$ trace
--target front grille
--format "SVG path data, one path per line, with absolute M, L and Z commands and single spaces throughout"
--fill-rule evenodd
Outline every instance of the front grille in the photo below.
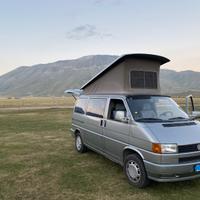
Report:
M 200 161 L 200 155 L 196 156 L 185 157 L 179 158 L 179 163 L 183 163 L 192 162 Z
M 192 144 L 188 145 L 182 145 L 178 146 L 178 152 L 181 153 L 185 153 L 190 152 L 199 151 L 197 147 L 198 144 Z

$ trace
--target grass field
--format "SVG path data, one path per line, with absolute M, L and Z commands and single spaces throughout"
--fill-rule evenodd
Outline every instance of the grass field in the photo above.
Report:
M 15 108 L 32 107 L 50 107 L 67 106 L 72 106 L 74 103 L 74 98 L 72 97 L 31 97 L 17 98 L 19 99 L 13 98 L 7 98 L 4 97 L 0 98 L 0 108 Z
M 13 111 L 0 111 L 0 200 L 50 200 L 54 199 L 61 200 L 67 199 L 74 200 L 91 200 L 95 199 L 100 200 L 160 200 L 167 199 L 180 200 L 193 199 L 195 200 L 200 198 L 200 180 L 196 180 L 176 183 L 154 183 L 149 187 L 145 189 L 138 189 L 128 184 L 121 167 L 105 158 L 91 151 L 85 154 L 79 154 L 74 149 L 73 139 L 69 131 L 71 120 L 71 109 L 49 109 L 45 110 Z
M 68 107 L 73 106 L 74 102 L 74 98 L 72 97 L 26 97 L 17 99 L 15 98 L 6 98 L 1 97 L 0 100 L 0 109 L 3 108 L 18 108 L 20 109 L 26 107 L 26 108 L 29 107 L 31 108 L 36 107 L 48 108 L 53 107 Z M 173 97 L 173 98 L 181 107 L 185 107 L 185 97 Z M 194 102 L 197 108 L 198 107 L 200 110 L 200 97 L 194 97 Z

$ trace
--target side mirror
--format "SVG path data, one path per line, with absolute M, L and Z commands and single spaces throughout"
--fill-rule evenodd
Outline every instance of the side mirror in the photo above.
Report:
M 125 118 L 121 119 L 121 122 L 126 123 L 130 122 L 129 121 L 129 118 L 127 117 L 123 117 Z
M 189 115 L 193 114 L 191 113 L 194 112 L 194 103 L 192 95 L 188 95 L 187 97 L 186 95 L 186 113 Z
M 113 111 L 114 116 L 114 120 L 119 121 L 124 123 L 128 123 L 129 119 L 130 118 L 126 117 L 126 111 Z
M 186 111 L 189 116 L 193 119 L 200 118 L 200 111 L 195 111 L 194 103 L 192 95 L 188 95 L 186 98 Z
M 193 111 L 191 115 L 191 118 L 194 119 L 200 118 L 200 111 Z

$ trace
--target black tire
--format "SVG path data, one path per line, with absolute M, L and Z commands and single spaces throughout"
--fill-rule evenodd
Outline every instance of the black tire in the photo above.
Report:
M 139 188 L 143 188 L 149 185 L 150 181 L 147 176 L 146 170 L 145 169 L 144 164 L 141 158 L 136 154 L 131 154 L 126 157 L 124 163 L 124 171 L 127 178 L 130 184 L 138 187 Z
M 79 133 L 77 133 L 75 137 L 75 148 L 79 153 L 83 153 L 87 151 L 87 147 L 85 146 L 81 137 Z

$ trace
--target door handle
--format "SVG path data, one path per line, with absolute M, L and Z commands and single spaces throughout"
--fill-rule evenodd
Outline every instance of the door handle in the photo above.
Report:
M 106 127 L 106 120 L 104 120 L 104 124 L 103 127 Z
M 100 126 L 102 127 L 106 127 L 106 120 L 100 120 Z
M 101 120 L 100 121 L 100 126 L 104 127 L 103 126 L 103 122 L 105 121 Z

